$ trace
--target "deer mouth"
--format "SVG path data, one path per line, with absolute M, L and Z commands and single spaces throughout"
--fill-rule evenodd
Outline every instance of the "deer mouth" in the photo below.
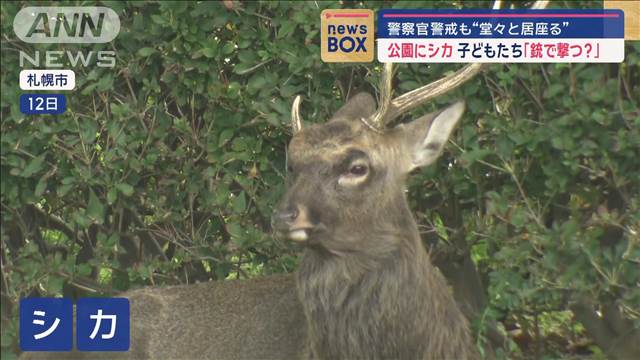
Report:
M 306 226 L 293 226 L 286 230 L 283 235 L 289 240 L 297 243 L 303 245 L 311 245 L 315 244 L 319 241 L 319 237 L 327 231 L 327 227 L 321 223 L 312 225 L 310 224 L 305 224 Z
M 305 243 L 313 241 L 319 234 L 321 232 L 327 228 L 321 223 L 314 225 L 306 224 L 309 226 L 294 226 L 289 229 L 286 235 L 289 240 L 300 243 Z
M 293 229 L 288 231 L 287 238 L 290 240 L 297 242 L 304 242 L 308 240 L 309 238 L 309 234 L 310 228 L 299 228 L 297 229 Z
M 315 227 L 311 226 L 299 226 L 297 223 L 292 226 L 288 226 L 284 224 L 273 224 L 272 227 L 274 231 L 274 235 L 278 238 L 298 243 L 303 243 L 308 241 L 311 237 L 314 231 Z

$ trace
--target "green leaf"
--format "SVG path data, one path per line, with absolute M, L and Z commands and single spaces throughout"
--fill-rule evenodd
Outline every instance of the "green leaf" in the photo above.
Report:
M 244 138 L 243 138 L 240 137 L 233 140 L 232 145 L 231 147 L 233 151 L 240 152 L 247 150 L 247 140 Z
M 267 82 L 265 76 L 261 74 L 254 74 L 250 79 L 248 83 L 247 88 L 250 92 L 254 93 L 264 88 Z
M 57 192 L 58 196 L 62 197 L 66 196 L 69 192 L 74 186 L 73 184 L 65 184 L 67 185 L 63 185 L 57 188 Z
M 227 42 L 223 47 L 222 52 L 224 55 L 228 55 L 232 53 L 235 49 L 236 45 L 235 44 L 231 42 Z
M 49 276 L 48 281 L 46 281 L 46 285 L 47 293 L 51 295 L 61 295 L 64 282 L 65 279 L 61 277 L 51 275 L 53 276 Z
M 123 291 L 128 290 L 130 286 L 130 279 L 128 273 L 125 271 L 114 271 L 114 273 L 112 277 L 112 285 L 115 289 Z
M 213 48 L 205 48 L 201 50 L 203 55 L 208 58 L 212 58 L 216 56 L 217 52 L 217 49 Z
M 117 199 L 117 190 L 115 187 L 110 189 L 109 190 L 107 193 L 107 201 L 109 205 L 112 205 Z
M 44 162 L 45 157 L 45 153 L 31 160 L 21 173 L 21 176 L 25 177 L 29 177 L 35 173 L 41 170 Z
M 103 205 L 99 199 L 93 191 L 94 190 L 90 190 L 89 201 L 87 207 L 86 215 L 94 220 L 101 225 L 104 220 L 105 209 Z
M 43 176 L 38 182 L 35 189 L 34 194 L 34 195 L 38 197 L 42 195 L 46 189 L 47 183 L 47 177 L 45 177 Z
M 90 275 L 92 271 L 92 267 L 88 264 L 87 263 L 83 263 L 78 265 L 76 271 L 78 275 L 82 276 L 86 276 Z
M 493 152 L 493 151 L 489 149 L 477 148 L 468 151 L 462 154 L 460 158 L 462 162 L 465 166 L 469 166 L 479 160 L 481 160 L 485 157 Z
M 219 147 L 221 147 L 225 145 L 233 136 L 234 135 L 234 131 L 231 129 L 226 129 L 222 131 L 219 137 L 218 144 Z
M 107 74 L 107 75 L 101 77 L 97 83 L 96 84 L 95 90 L 98 91 L 104 91 L 112 88 L 114 79 L 112 75 L 111 74 Z
M 233 69 L 233 72 L 240 75 L 246 74 L 248 69 L 252 69 L 251 68 L 256 65 L 252 63 L 246 63 L 243 62 L 236 64 Z
M 235 213 L 240 214 L 244 212 L 246 207 L 246 199 L 245 194 L 244 192 L 240 192 L 237 196 L 234 197 L 233 202 L 233 210 Z
M 160 15 L 154 14 L 155 15 L 151 15 L 151 18 L 154 23 L 161 25 L 163 25 L 167 23 L 166 18 Z
M 142 57 L 147 57 L 157 52 L 158 51 L 154 48 L 148 47 L 143 47 L 137 51 L 137 54 Z
M 544 95 L 544 98 L 547 99 L 552 98 L 559 95 L 565 91 L 566 85 L 563 83 L 552 83 L 547 89 Z
M 116 187 L 120 192 L 126 196 L 130 196 L 133 194 L 134 190 L 134 188 L 130 185 L 126 183 L 120 183 L 116 185 Z
M 250 50 L 246 50 L 244 51 L 240 51 L 238 55 L 238 58 L 241 62 L 250 64 L 254 64 L 258 62 L 258 60 L 255 51 Z
M 240 223 L 235 222 L 231 222 L 227 224 L 227 228 L 231 237 L 233 242 L 239 246 L 243 248 L 246 244 L 247 239 L 244 228 L 243 227 Z
M 295 29 L 297 25 L 295 22 L 291 21 L 284 21 L 280 27 L 278 31 L 278 38 L 280 39 L 285 38 L 292 34 Z

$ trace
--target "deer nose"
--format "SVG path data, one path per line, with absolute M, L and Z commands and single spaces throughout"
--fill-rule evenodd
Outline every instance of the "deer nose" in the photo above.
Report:
M 285 224 L 290 225 L 297 219 L 299 214 L 299 210 L 296 208 L 287 208 L 285 209 L 279 210 L 275 212 L 274 216 L 276 221 Z

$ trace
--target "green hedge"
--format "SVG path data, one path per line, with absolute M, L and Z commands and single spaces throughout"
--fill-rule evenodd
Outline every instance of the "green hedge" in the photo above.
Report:
M 86 46 L 25 44 L 16 39 L 12 29 L 13 16 L 26 4 L 2 2 L 1 198 L 2 240 L 2 358 L 17 353 L 17 301 L 24 296 L 81 296 L 112 293 L 136 287 L 254 276 L 295 270 L 297 250 L 272 240 L 268 219 L 283 190 L 290 107 L 294 95 L 303 95 L 302 116 L 318 123 L 327 119 L 349 95 L 361 90 L 373 92 L 379 79 L 379 64 L 325 64 L 320 60 L 319 15 L 323 9 L 343 6 L 334 2 L 131 2 L 104 2 L 119 14 L 123 28 L 113 43 L 93 46 L 92 50 L 114 50 L 117 55 L 116 68 L 76 67 L 77 89 L 68 95 L 69 111 L 61 116 L 24 116 L 19 112 L 18 51 L 92 49 Z M 640 44 L 628 43 L 623 64 L 494 64 L 469 83 L 415 112 L 420 114 L 461 98 L 467 99 L 467 113 L 441 161 L 411 178 L 410 199 L 420 224 L 436 229 L 425 236 L 435 253 L 469 252 L 485 285 L 486 303 L 474 324 L 480 343 L 485 342 L 486 326 L 494 320 L 510 341 L 497 355 L 513 358 L 532 353 L 560 358 L 566 352 L 604 356 L 595 333 L 581 308 L 614 311 L 627 329 L 640 326 L 640 109 Z M 414 89 L 460 67 L 456 64 L 400 65 L 396 80 L 396 93 Z M 458 0 L 426 3 L 376 2 L 366 7 L 459 7 Z M 464 7 L 489 8 L 488 2 L 474 2 Z M 344 8 L 363 7 L 362 3 L 346 2 Z M 571 338 L 558 342 L 553 336 Z

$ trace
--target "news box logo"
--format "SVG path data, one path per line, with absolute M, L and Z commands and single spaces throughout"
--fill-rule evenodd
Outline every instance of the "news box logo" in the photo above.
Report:
M 359 9 L 328 9 L 321 12 L 321 57 L 324 62 L 371 62 L 374 58 L 374 12 L 371 10 Z

